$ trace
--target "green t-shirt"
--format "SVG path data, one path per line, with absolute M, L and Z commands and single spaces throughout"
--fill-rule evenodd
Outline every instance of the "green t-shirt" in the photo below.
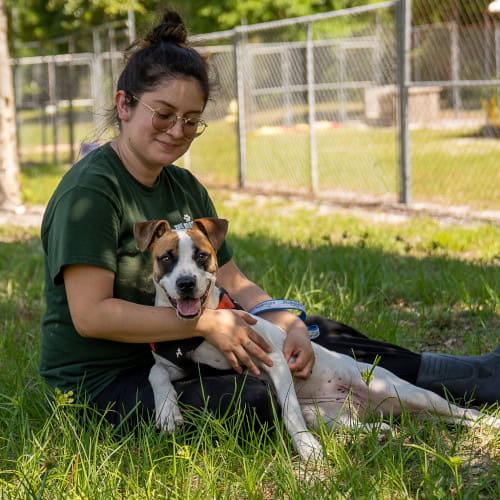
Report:
M 166 218 L 173 228 L 189 228 L 193 219 L 216 216 L 216 211 L 206 190 L 189 171 L 172 165 L 165 167 L 153 187 L 147 187 L 139 183 L 126 169 L 110 145 L 106 144 L 89 154 L 71 168 L 61 181 L 48 204 L 42 224 L 41 234 L 45 257 L 45 289 L 46 311 L 42 323 L 42 342 L 40 372 L 50 386 L 65 391 L 83 389 L 85 395 L 96 396 L 121 372 L 131 367 L 151 365 L 153 361 L 148 344 L 125 343 L 81 337 L 72 324 L 62 276 L 62 267 L 72 264 L 89 264 L 112 270 L 115 274 L 114 297 L 146 305 L 154 305 L 154 286 L 149 252 L 141 253 L 137 248 L 133 235 L 133 227 L 136 222 Z M 230 249 L 225 243 L 218 253 L 219 266 L 231 259 Z

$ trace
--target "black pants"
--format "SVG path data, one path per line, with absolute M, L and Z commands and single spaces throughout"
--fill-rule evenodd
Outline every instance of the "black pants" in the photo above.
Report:
M 273 424 L 273 411 L 278 405 L 267 383 L 251 375 L 245 374 L 239 375 L 232 371 L 215 369 L 201 365 L 191 376 L 173 383 L 177 393 L 181 410 L 204 409 L 217 416 L 227 415 L 234 411 L 248 412 L 248 421 L 258 425 Z M 110 424 L 117 425 L 127 421 L 133 426 L 140 420 L 144 420 L 154 422 L 155 410 L 153 391 L 148 379 L 150 367 L 132 368 L 122 373 L 90 403 L 105 415 Z
M 270 392 L 267 384 L 252 376 L 238 375 L 233 372 L 219 371 L 203 366 L 200 371 L 188 378 L 174 383 L 181 406 L 207 409 L 217 415 L 224 415 L 233 408 L 248 411 L 255 411 L 257 419 L 262 423 L 273 423 L 273 406 L 270 399 Z M 349 355 L 359 361 L 373 363 L 376 357 L 380 358 L 379 365 L 389 370 L 404 380 L 414 383 L 420 366 L 420 355 L 400 347 L 387 343 L 373 340 L 347 325 L 319 316 L 310 316 L 306 322 L 318 324 L 321 335 L 313 341 L 330 350 Z M 124 372 L 91 402 L 100 410 L 106 413 L 106 418 L 116 426 L 126 418 L 133 419 L 137 418 L 154 420 L 154 401 L 152 388 L 148 380 L 150 367 L 139 367 Z M 234 393 L 240 393 L 240 397 L 235 399 Z

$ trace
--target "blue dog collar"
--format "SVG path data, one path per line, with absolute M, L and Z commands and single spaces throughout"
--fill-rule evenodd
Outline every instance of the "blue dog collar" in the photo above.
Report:
M 269 311 L 289 311 L 291 310 L 299 312 L 299 317 L 305 324 L 306 316 L 306 311 L 304 306 L 301 302 L 285 299 L 273 299 L 271 300 L 263 301 L 252 308 L 248 311 L 250 314 L 257 315 Z M 308 334 L 311 340 L 316 339 L 320 334 L 318 325 L 307 325 Z

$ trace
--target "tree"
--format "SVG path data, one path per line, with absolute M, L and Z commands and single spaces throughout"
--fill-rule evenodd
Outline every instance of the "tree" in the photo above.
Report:
M 204 33 L 221 30 L 230 29 L 242 23 L 252 24 L 324 12 L 380 2 L 381 0 L 221 0 L 210 2 L 203 0 L 192 0 L 188 2 L 181 0 L 170 0 L 169 5 L 173 6 L 181 12 L 185 18 L 190 29 L 195 33 Z
M 8 7 L 7 11 L 11 19 L 11 53 L 16 56 L 31 55 L 29 51 L 18 53 L 12 52 L 14 36 L 20 49 L 28 42 L 36 41 L 42 44 L 46 53 L 51 53 L 54 47 L 49 40 L 84 31 L 103 23 L 127 18 L 128 9 L 134 10 L 139 34 L 144 32 L 157 20 L 159 12 L 167 5 L 176 9 L 183 15 L 192 34 L 198 34 L 230 29 L 243 23 L 252 24 L 376 3 L 384 0 L 214 0 L 209 2 L 200 0 L 112 0 L 4 0 Z M 437 6 L 441 2 L 450 2 L 454 0 L 434 0 Z M 436 8 L 431 1 L 429 9 Z M 430 0 L 413 0 L 417 3 Z M 487 2 L 489 0 L 475 0 Z
M 152 4 L 160 3 L 160 0 L 37 0 L 4 0 L 9 18 L 10 32 L 9 31 L 11 53 L 15 57 L 19 57 L 39 54 L 41 49 L 47 55 L 60 48 L 51 41 L 54 39 L 86 32 L 94 27 L 110 22 L 127 19 L 128 10 L 132 9 L 139 17 L 143 16 L 147 8 L 146 1 Z M 91 51 L 92 38 L 90 35 L 90 47 L 76 47 L 81 51 Z
M 19 182 L 19 161 L 17 151 L 15 108 L 13 85 L 8 45 L 8 27 L 4 0 L 0 0 L 0 75 L 3 75 L 0 79 L 0 160 L 0 208 L 18 210 L 22 207 Z

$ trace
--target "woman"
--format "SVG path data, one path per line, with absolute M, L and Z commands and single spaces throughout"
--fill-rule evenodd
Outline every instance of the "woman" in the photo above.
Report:
M 166 11 L 158 26 L 129 48 L 124 69 L 118 81 L 115 99 L 115 117 L 120 128 L 115 139 L 87 155 L 65 175 L 49 203 L 42 223 L 42 237 L 45 254 L 45 292 L 47 307 L 42 326 L 43 336 L 40 372 L 51 387 L 65 391 L 72 390 L 104 412 L 111 422 L 117 423 L 135 407 L 149 417 L 155 410 L 148 374 L 153 362 L 149 342 L 181 341 L 201 336 L 222 351 L 236 373 L 205 374 L 202 387 L 198 374 L 176 384 L 182 402 L 202 408 L 208 398 L 208 407 L 213 411 L 226 409 L 235 387 L 242 390 L 242 405 L 256 408 L 260 420 L 270 420 L 272 416 L 266 385 L 251 377 L 243 384 L 242 366 L 258 374 L 251 355 L 270 365 L 269 347 L 251 328 L 253 321 L 245 312 L 230 310 L 206 310 L 196 321 L 179 320 L 173 309 L 152 307 L 154 291 L 149 272 L 148 256 L 139 252 L 133 238 L 133 224 L 139 221 L 165 218 L 176 228 L 188 227 L 194 218 L 217 215 L 204 187 L 187 171 L 172 165 L 205 129 L 202 113 L 209 97 L 210 87 L 206 61 L 187 42 L 186 28 L 176 12 Z M 500 360 L 494 354 L 475 358 L 462 358 L 438 355 L 421 356 L 395 346 L 373 341 L 346 326 L 324 318 L 310 319 L 319 325 L 321 333 L 318 341 L 327 347 L 369 362 L 381 355 L 381 364 L 403 378 L 438 391 L 443 383 L 456 398 L 474 389 L 479 402 L 491 402 L 499 399 L 490 382 L 499 378 Z M 306 327 L 294 313 L 269 311 L 261 314 L 287 331 L 284 354 L 296 376 L 307 377 L 312 369 L 314 357 Z M 224 244 L 218 254 L 219 266 L 218 282 L 246 311 L 270 297 L 237 268 L 228 245 Z M 480 370 L 488 376 L 483 380 L 473 378 Z

